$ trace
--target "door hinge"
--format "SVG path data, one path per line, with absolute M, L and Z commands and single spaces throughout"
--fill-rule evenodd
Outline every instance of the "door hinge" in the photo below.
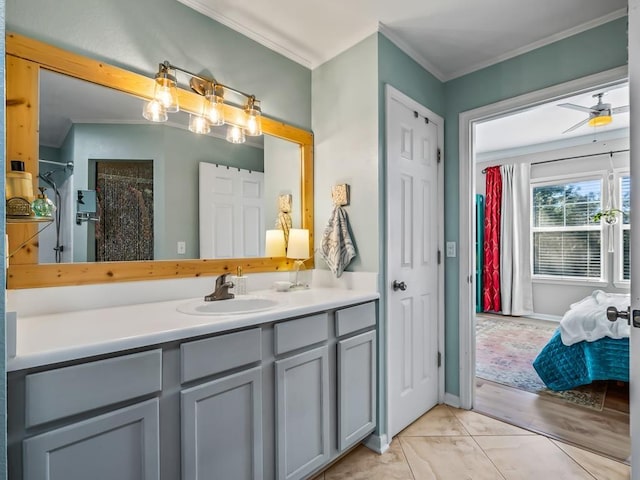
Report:
M 419 116 L 418 112 L 416 111 L 412 112 L 414 113 L 414 118 L 418 118 Z
M 441 264 L 441 250 L 438 250 L 437 253 L 437 261 L 438 265 Z
M 442 357 L 441 352 L 438 352 L 437 355 L 437 366 L 440 367 L 441 367 L 442 361 Z
M 429 119 L 426 117 L 424 117 L 425 121 L 425 124 L 429 124 Z
M 439 147 L 437 150 L 437 163 L 440 163 L 441 161 L 441 150 Z

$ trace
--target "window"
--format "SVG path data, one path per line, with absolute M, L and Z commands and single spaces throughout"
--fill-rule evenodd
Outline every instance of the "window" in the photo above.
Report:
M 532 229 L 533 275 L 588 280 L 603 280 L 601 228 L 600 222 L 593 221 L 593 215 L 602 209 L 602 178 L 591 178 L 534 185 L 532 189 Z
M 622 267 L 620 270 L 622 274 L 620 280 L 625 281 L 630 281 L 630 195 L 630 176 L 626 175 L 621 177 L 619 186 L 620 196 L 619 202 L 620 208 L 623 212 L 622 217 L 621 228 L 622 246 L 621 250 L 622 254 L 619 259 L 622 263 Z

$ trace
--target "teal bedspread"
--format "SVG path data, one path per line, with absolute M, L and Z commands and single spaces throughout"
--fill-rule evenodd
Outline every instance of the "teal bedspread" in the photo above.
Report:
M 578 386 L 588 384 L 596 380 L 610 380 L 629 381 L 629 338 L 615 339 L 605 337 L 593 342 L 584 341 L 568 346 L 563 345 L 560 336 L 560 331 L 556 330 L 553 336 L 540 352 L 533 363 L 534 368 L 547 387 L 556 391 L 573 389 Z

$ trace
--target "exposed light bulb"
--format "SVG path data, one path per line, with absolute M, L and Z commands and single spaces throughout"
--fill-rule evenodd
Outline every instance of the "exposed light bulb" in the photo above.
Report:
M 155 99 L 146 103 L 143 108 L 143 117 L 148 120 L 155 122 L 165 122 L 169 119 L 165 108 L 163 104 Z
M 258 136 L 262 135 L 261 124 L 261 110 L 259 105 L 259 101 L 252 96 L 249 99 L 247 104 L 245 108 L 245 127 L 244 129 L 246 134 L 252 136 Z
M 173 98 L 171 92 L 171 87 L 164 85 L 158 87 L 156 91 L 156 100 L 163 104 L 164 107 L 166 108 L 171 106 L 173 102 Z
M 226 136 L 226 140 L 231 143 L 238 144 L 244 143 L 246 139 L 245 134 L 243 129 L 235 125 L 229 125 Z
M 209 123 L 205 117 L 198 115 L 190 114 L 189 127 L 188 127 L 191 132 L 199 134 L 206 134 L 210 132 L 210 127 Z
M 224 106 L 222 97 L 215 95 L 211 95 L 207 97 L 206 116 L 209 122 L 213 126 L 219 126 L 224 125 L 225 121 L 224 114 Z

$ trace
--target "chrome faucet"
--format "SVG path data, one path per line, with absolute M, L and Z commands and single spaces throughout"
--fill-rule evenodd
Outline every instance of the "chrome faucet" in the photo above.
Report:
M 204 296 L 204 302 L 230 299 L 234 298 L 234 294 L 229 292 L 228 289 L 234 287 L 234 283 L 230 281 L 226 281 L 226 276 L 229 275 L 225 273 L 217 277 L 215 283 L 215 290 L 211 294 Z

